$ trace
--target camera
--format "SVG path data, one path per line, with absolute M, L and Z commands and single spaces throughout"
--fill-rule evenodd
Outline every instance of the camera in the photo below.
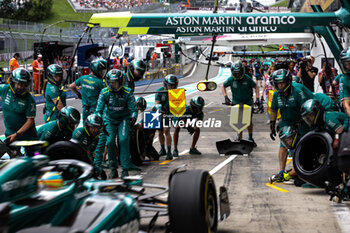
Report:
M 298 65 L 301 69 L 305 69 L 308 65 L 308 63 L 311 63 L 311 59 L 310 59 L 306 57 L 303 58 L 299 59 L 298 60 Z

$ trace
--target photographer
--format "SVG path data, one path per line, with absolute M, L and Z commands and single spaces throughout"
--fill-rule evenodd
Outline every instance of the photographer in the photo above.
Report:
M 330 63 L 326 62 L 325 62 L 322 67 L 322 71 L 319 74 L 319 80 L 318 80 L 322 89 L 324 93 L 330 93 L 331 91 L 331 87 L 332 83 L 337 75 L 337 73 L 336 69 L 333 68 Z
M 318 70 L 317 68 L 312 66 L 314 61 L 314 58 L 311 56 L 310 56 L 300 59 L 298 64 L 299 66 L 299 70 L 297 76 L 302 79 L 303 84 L 311 91 L 314 92 L 314 79 L 316 76 L 318 72 Z

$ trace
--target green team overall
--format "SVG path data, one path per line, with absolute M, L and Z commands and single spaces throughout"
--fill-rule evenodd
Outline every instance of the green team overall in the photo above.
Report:
M 134 92 L 135 86 L 135 81 L 138 81 L 142 79 L 146 70 L 146 65 L 144 61 L 143 60 L 135 59 L 136 60 L 132 60 L 128 66 L 127 71 L 128 72 L 124 73 L 123 78 L 124 78 L 123 85 L 129 88 Z
M 90 64 L 90 68 L 91 72 L 89 75 L 85 75 L 79 78 L 73 83 L 70 85 L 70 89 L 75 93 L 76 93 L 78 97 L 82 99 L 83 111 L 83 122 L 85 122 L 87 116 L 94 112 L 96 108 L 99 95 L 101 91 L 105 86 L 102 80 L 107 69 L 107 61 L 104 59 L 95 59 Z M 76 89 L 81 85 L 81 93 Z
M 75 108 L 70 106 L 65 106 L 67 107 L 62 108 L 58 115 L 56 120 L 52 121 L 51 121 L 40 127 L 38 131 L 39 139 L 44 141 L 48 141 L 50 144 L 54 143 L 58 141 L 67 141 L 71 139 L 72 135 L 73 132 L 79 123 L 80 121 L 80 115 L 79 111 Z
M 200 96 L 196 96 L 191 99 L 190 103 L 191 104 L 186 106 L 186 111 L 184 115 L 186 117 L 181 117 L 177 120 L 183 121 L 185 122 L 189 120 L 196 119 L 202 121 L 203 121 L 204 117 L 203 109 L 205 104 L 205 103 L 204 99 Z M 187 129 L 191 136 L 192 134 L 193 136 L 192 142 L 189 153 L 191 154 L 200 155 L 201 155 L 201 153 L 195 146 L 199 138 L 200 134 L 200 128 L 195 126 L 193 127 L 188 125 Z M 178 157 L 178 150 L 177 148 L 180 129 L 181 129 L 179 125 L 177 125 L 174 132 L 174 148 L 173 155 L 174 157 Z
M 274 93 L 272 100 L 271 107 L 270 129 L 271 131 L 270 136 L 272 140 L 275 140 L 276 134 L 276 118 L 278 109 L 280 110 L 281 116 L 280 128 L 287 126 L 293 126 L 300 122 L 301 118 L 300 109 L 303 103 L 309 99 L 311 99 L 315 96 L 310 92 L 305 92 L 292 82 L 292 77 L 288 70 L 283 69 L 275 71 L 272 75 L 272 84 L 275 88 L 278 91 Z M 279 156 L 280 172 L 272 177 L 272 179 L 277 181 L 281 181 L 285 180 L 283 175 L 285 169 L 288 152 L 287 147 L 286 149 L 281 142 L 279 150 Z M 305 124 L 302 124 L 298 132 L 299 135 L 303 135 L 307 132 L 308 128 Z M 289 173 L 291 177 L 296 175 L 294 171 Z
M 172 74 L 168 74 L 164 79 L 163 84 L 164 86 L 157 89 L 157 92 L 155 96 L 155 105 L 160 104 L 161 104 L 162 108 L 163 115 L 163 119 L 166 124 L 169 124 L 172 119 L 169 107 L 168 90 L 172 89 L 176 89 L 178 85 L 178 80 L 176 76 Z M 166 159 L 169 160 L 173 159 L 173 157 L 171 151 L 171 142 L 172 140 L 170 132 L 170 127 L 164 127 L 160 130 L 158 130 L 159 134 L 159 140 L 161 147 L 159 154 L 161 156 L 166 155 Z M 165 148 L 165 141 L 166 139 L 167 150 L 166 152 Z M 164 136 L 165 133 L 165 138 Z
M 117 168 L 117 162 L 116 157 L 117 153 L 116 148 L 116 136 L 118 135 L 120 150 L 120 157 L 122 172 L 122 176 L 127 176 L 129 170 L 140 170 L 139 168 L 132 164 L 130 156 L 129 131 L 130 125 L 135 125 L 137 114 L 137 109 L 135 99 L 131 91 L 131 89 L 123 86 L 123 78 L 120 70 L 113 69 L 108 72 L 106 79 L 108 87 L 103 89 L 99 97 L 96 110 L 96 114 L 102 115 L 106 105 L 107 107 L 105 117 L 107 125 L 107 131 L 109 135 L 107 137 L 107 145 L 109 164 L 111 171 L 110 177 L 114 178 L 118 177 Z M 97 160 L 102 160 L 102 158 L 97 158 Z
M 225 104 L 234 105 L 242 103 L 251 106 L 253 105 L 253 90 L 255 87 L 256 97 L 256 102 L 260 107 L 259 94 L 259 88 L 249 75 L 245 73 L 242 63 L 239 61 L 232 64 L 231 69 L 231 75 L 224 83 L 222 87 L 222 92 L 224 96 L 225 100 Z M 253 138 L 253 124 L 251 118 L 251 122 L 248 128 L 248 134 L 249 132 L 248 140 L 253 141 L 255 147 L 257 146 Z M 226 90 L 227 87 L 230 87 L 232 96 L 232 101 L 228 98 Z M 239 138 L 242 138 L 242 133 L 240 133 Z
M 84 126 L 78 128 L 73 132 L 72 139 L 78 142 L 89 156 L 92 157 L 94 151 L 97 145 L 99 140 L 99 136 L 103 128 L 103 121 L 101 117 L 99 115 L 95 114 L 90 114 L 84 123 Z
M 324 129 L 333 136 L 336 134 L 340 134 L 349 130 L 349 119 L 345 113 L 341 112 L 330 111 L 326 111 L 319 101 L 315 99 L 313 99 L 305 102 L 302 106 L 301 111 L 302 119 L 311 127 Z
M 342 98 L 341 100 L 345 110 L 345 111 L 349 118 L 350 116 L 350 48 L 348 48 L 341 53 L 340 57 L 341 65 L 345 74 L 341 80 L 340 84 L 339 85 L 339 93 L 342 93 Z
M 37 132 L 35 128 L 36 105 L 34 99 L 27 90 L 30 83 L 31 77 L 30 73 L 26 70 L 22 68 L 19 68 L 11 72 L 10 80 L 9 84 L 0 84 L 0 95 L 2 103 L 3 114 L 5 127 L 6 128 L 5 135 L 8 141 L 11 142 L 18 140 L 37 140 Z M 26 149 L 27 155 L 32 155 L 34 151 L 30 149 Z
M 48 122 L 48 118 L 50 117 L 49 121 L 51 121 L 56 120 L 58 113 L 62 108 L 66 106 L 66 93 L 62 92 L 59 100 L 57 104 L 57 107 L 53 114 L 52 112 L 57 101 L 57 99 L 59 95 L 61 82 L 62 82 L 63 75 L 63 71 L 62 67 L 56 64 L 51 64 L 47 69 L 47 79 L 48 81 L 45 90 L 45 99 L 46 103 L 44 119 L 45 122 Z

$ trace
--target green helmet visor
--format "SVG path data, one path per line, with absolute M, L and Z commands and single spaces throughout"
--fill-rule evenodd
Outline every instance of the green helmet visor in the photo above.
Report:
M 287 149 L 291 149 L 295 148 L 296 141 L 297 135 L 295 134 L 296 135 L 291 135 L 287 137 L 281 138 L 281 142 Z
M 302 118 L 305 122 L 306 123 L 311 127 L 311 126 L 315 126 L 317 123 L 317 121 L 319 114 L 320 111 L 316 112 L 318 113 L 312 112 L 311 112 L 303 116 L 302 117 Z
M 79 123 L 77 123 L 71 120 L 68 120 L 66 126 L 69 131 L 73 132 L 75 130 Z
M 107 71 L 107 69 L 100 69 L 98 72 L 98 74 L 99 78 L 103 78 L 105 74 Z

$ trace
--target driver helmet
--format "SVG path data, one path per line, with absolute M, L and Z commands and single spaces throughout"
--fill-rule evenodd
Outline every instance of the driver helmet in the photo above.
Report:
M 63 71 L 62 67 L 56 64 L 51 64 L 53 65 L 48 66 L 47 71 L 47 76 L 48 82 L 54 85 L 59 86 L 63 78 Z M 55 77 L 59 77 L 59 81 L 57 81 L 56 82 Z
M 38 180 L 38 183 L 39 187 L 51 189 L 58 189 L 64 186 L 64 180 L 61 172 L 51 171 L 47 171 L 49 172 L 45 172 Z
M 311 100 L 307 100 L 301 107 L 301 113 L 302 119 L 311 127 L 324 125 L 324 113 L 325 112 L 324 108 L 319 101 L 314 99 L 309 99 Z
M 104 77 L 105 73 L 107 70 L 107 61 L 104 59 L 94 59 L 90 64 L 90 69 L 91 71 L 97 78 L 102 79 Z
M 295 148 L 299 138 L 298 137 L 297 129 L 291 126 L 285 126 L 281 128 L 279 132 L 279 137 L 281 142 L 286 148 L 291 150 Z
M 63 108 L 62 108 L 57 117 L 58 123 L 61 130 L 68 130 L 71 132 L 73 132 L 80 122 L 80 115 L 79 111 L 75 108 L 71 106 L 67 106 Z

